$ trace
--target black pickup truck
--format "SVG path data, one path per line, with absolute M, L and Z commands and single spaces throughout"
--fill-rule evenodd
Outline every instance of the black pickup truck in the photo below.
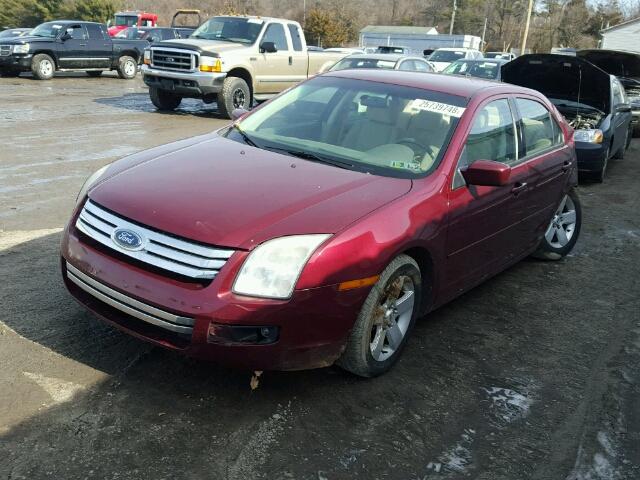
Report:
M 53 21 L 40 24 L 27 36 L 15 38 L 0 39 L 0 76 L 17 76 L 22 72 L 32 72 L 35 78 L 42 80 L 51 79 L 56 71 L 86 71 L 89 76 L 100 76 L 103 71 L 116 70 L 121 79 L 130 79 L 135 77 L 145 49 L 149 44 L 144 40 L 110 39 L 105 25 L 91 22 L 71 21 Z

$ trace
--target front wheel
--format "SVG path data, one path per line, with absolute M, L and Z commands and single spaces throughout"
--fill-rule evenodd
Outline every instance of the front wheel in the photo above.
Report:
M 38 54 L 33 57 L 31 66 L 31 70 L 35 78 L 39 80 L 48 80 L 53 78 L 55 70 L 55 65 L 54 61 L 50 55 L 44 54 Z
M 241 108 L 247 110 L 251 107 L 251 93 L 248 85 L 243 79 L 236 77 L 228 77 L 224 79 L 222 90 L 218 95 L 218 109 L 221 115 L 226 118 L 231 118 L 231 112 L 236 109 Z
M 153 87 L 150 87 L 149 90 L 150 98 L 153 104 L 158 110 L 163 111 L 171 111 L 176 109 L 180 105 L 182 98 L 170 92 Z
M 337 362 L 339 366 L 350 372 L 363 377 L 375 377 L 389 370 L 399 358 L 419 311 L 422 286 L 422 278 L 418 264 L 409 256 L 402 254 L 397 257 L 386 267 L 373 287 L 365 301 L 348 339 L 345 350 Z
M 117 73 L 121 79 L 132 79 L 136 76 L 138 69 L 138 65 L 136 61 L 133 57 L 129 56 L 123 56 L 118 59 Z
M 532 255 L 535 257 L 548 260 L 559 260 L 568 254 L 573 248 L 578 238 L 580 232 L 582 215 L 579 197 L 575 189 L 571 189 L 568 194 L 563 197 L 539 245 L 538 250 Z

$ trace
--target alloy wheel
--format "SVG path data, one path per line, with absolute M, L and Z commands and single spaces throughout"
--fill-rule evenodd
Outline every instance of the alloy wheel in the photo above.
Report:
M 40 71 L 43 76 L 48 76 L 52 74 L 53 72 L 53 67 L 52 63 L 48 60 L 42 60 L 39 65 Z
M 380 303 L 376 311 L 371 331 L 370 344 L 370 351 L 375 361 L 383 361 L 392 356 L 400 347 L 411 322 L 415 299 L 415 288 L 412 278 L 403 275 L 396 278 L 386 287 Z
M 234 109 L 235 108 L 242 108 L 245 106 L 246 98 L 244 91 L 242 89 L 238 88 L 233 93 L 232 100 Z
M 548 228 L 545 234 L 545 238 L 550 245 L 555 248 L 562 248 L 569 243 L 575 231 L 576 225 L 576 208 L 574 203 L 569 195 L 565 195 L 554 215 Z
M 136 72 L 136 64 L 132 61 L 130 60 L 125 63 L 124 68 L 125 74 L 128 76 L 134 76 Z

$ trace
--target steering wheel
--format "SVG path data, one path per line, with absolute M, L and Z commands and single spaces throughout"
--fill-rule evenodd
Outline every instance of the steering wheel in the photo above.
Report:
M 437 152 L 434 147 L 430 145 L 426 145 L 420 142 L 413 138 L 406 137 L 396 141 L 396 143 L 408 146 L 410 149 L 411 147 L 415 154 L 415 158 L 421 158 L 428 153 L 433 160 L 437 156 Z M 418 147 L 417 151 L 412 146 Z

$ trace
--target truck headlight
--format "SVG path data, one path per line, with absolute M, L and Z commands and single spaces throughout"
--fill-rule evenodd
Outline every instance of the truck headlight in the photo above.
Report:
M 17 44 L 13 46 L 13 53 L 18 54 L 26 54 L 29 52 L 30 46 L 27 42 L 26 44 Z
M 270 240 L 260 245 L 248 256 L 235 280 L 233 287 L 233 293 L 249 296 L 282 299 L 286 299 L 290 297 L 301 273 L 308 260 L 321 243 L 325 241 L 330 235 L 326 234 L 311 234 L 282 237 Z
M 87 193 L 89 189 L 93 186 L 106 171 L 111 164 L 107 164 L 99 169 L 87 178 L 79 192 L 76 199 L 76 203 L 83 199 Z
M 146 65 L 150 65 L 151 63 L 151 51 L 149 50 L 145 50 L 144 52 L 143 63 Z
M 602 143 L 604 138 L 602 130 L 596 129 L 583 129 L 579 130 L 574 130 L 574 141 L 577 142 L 594 143 L 598 144 Z
M 222 72 L 221 63 L 221 59 L 207 56 L 201 56 L 200 59 L 200 63 L 199 70 L 203 72 Z

